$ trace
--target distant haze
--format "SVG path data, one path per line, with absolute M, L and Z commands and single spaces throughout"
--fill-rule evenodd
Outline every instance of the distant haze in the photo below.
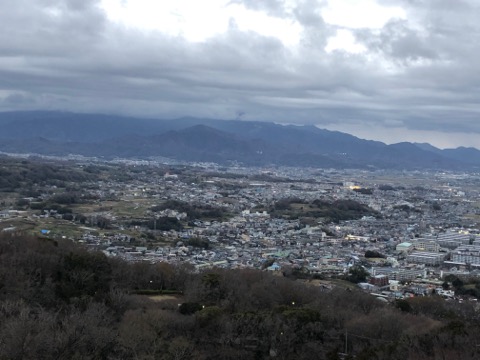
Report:
M 7 0 L 0 3 L 0 111 L 31 110 L 62 110 L 163 118 L 190 116 L 203 118 L 272 121 L 277 123 L 310 124 L 388 143 L 406 141 L 430 143 L 441 148 L 463 146 L 480 147 L 480 75 L 478 58 L 480 54 L 480 2 L 472 0 L 361 0 L 211 0 L 207 1 L 187 0 Z
M 281 125 L 268 122 L 187 118 L 179 118 L 172 120 L 146 119 L 111 115 L 85 114 L 40 111 L 42 112 L 0 112 L 0 152 L 62 156 L 73 154 L 91 157 L 148 159 L 162 157 L 176 161 L 211 162 L 228 165 L 239 163 L 254 166 L 300 166 L 343 169 L 350 168 L 366 169 L 429 170 L 480 171 L 480 150 L 463 147 L 455 149 L 442 150 L 425 143 L 402 142 L 390 145 L 378 141 L 362 140 L 346 133 L 319 129 L 311 125 L 303 126 Z

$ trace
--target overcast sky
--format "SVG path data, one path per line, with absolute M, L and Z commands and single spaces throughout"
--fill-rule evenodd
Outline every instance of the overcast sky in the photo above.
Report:
M 389 143 L 404 141 L 428 142 L 439 147 L 474 146 L 480 149 L 480 2 L 476 0 L 138 0 L 2 0 L 0 6 L 0 111 L 42 109 L 110 113 L 148 117 L 171 118 L 184 116 L 271 121 L 280 123 L 311 124 Z

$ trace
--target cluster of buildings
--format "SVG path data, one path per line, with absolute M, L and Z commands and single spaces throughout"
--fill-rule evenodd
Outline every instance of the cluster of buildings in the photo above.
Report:
M 126 182 L 109 179 L 97 183 L 85 190 L 99 203 L 98 209 L 84 214 L 83 234 L 74 239 L 89 246 L 101 249 L 109 256 L 116 256 L 132 261 L 184 263 L 198 270 L 210 267 L 239 268 L 255 268 L 288 273 L 292 271 L 324 277 L 344 276 L 354 264 L 365 268 L 371 276 L 371 285 L 378 289 L 389 287 L 395 293 L 401 283 L 415 281 L 430 281 L 426 286 L 438 286 L 442 272 L 476 274 L 480 269 L 480 241 L 477 218 L 480 214 L 478 184 L 480 179 L 471 174 L 409 172 L 392 174 L 383 171 L 373 172 L 283 168 L 262 169 L 237 167 L 222 169 L 212 163 L 176 172 L 174 167 L 167 173 L 150 174 L 135 170 L 135 180 Z M 370 207 L 373 214 L 359 218 L 333 223 L 319 218 L 306 224 L 300 217 L 294 218 L 272 216 L 270 210 L 280 199 L 299 199 L 306 204 L 318 199 L 333 203 L 339 200 L 352 200 Z M 226 219 L 191 219 L 186 212 L 175 208 L 153 211 L 152 207 L 172 200 L 219 209 L 227 214 Z M 182 229 L 164 231 L 146 226 L 146 220 L 161 217 L 174 218 L 184 224 Z M 0 214 L 0 230 L 8 229 L 8 220 L 16 215 L 3 208 Z M 95 219 L 99 217 L 109 219 L 108 229 L 98 229 Z M 57 213 L 43 212 L 42 216 L 58 217 Z M 375 258 L 365 256 L 368 252 L 382 255 Z M 110 206 L 99 206 L 106 201 Z M 128 164 L 134 167 L 140 164 Z
M 261 268 L 268 259 L 275 259 L 275 270 L 293 267 L 316 274 L 333 275 L 344 274 L 352 264 L 363 263 L 373 275 L 388 275 L 391 280 L 405 281 L 428 277 L 432 269 L 442 268 L 462 271 L 480 264 L 479 251 L 475 224 L 466 216 L 477 211 L 471 202 L 473 189 L 460 190 L 461 178 L 454 187 L 445 179 L 427 180 L 417 173 L 409 187 L 391 182 L 390 190 L 383 190 L 366 174 L 361 174 L 356 181 L 338 181 L 339 176 L 344 179 L 346 174 L 323 172 L 314 176 L 288 169 L 283 172 L 267 173 L 274 180 L 254 181 L 249 180 L 249 170 L 253 173 L 258 170 L 242 169 L 233 177 L 210 176 L 199 183 L 184 183 L 181 177 L 168 176 L 159 188 L 152 184 L 130 184 L 128 189 L 122 192 L 122 197 L 137 199 L 139 195 L 162 200 L 174 199 L 220 207 L 236 215 L 224 221 L 209 221 L 195 220 L 191 226 L 181 231 L 163 232 L 162 236 L 171 240 L 169 246 L 147 247 L 141 251 L 135 248 L 108 246 L 108 255 L 122 256 L 131 260 L 186 262 L 199 269 L 211 266 L 235 268 L 250 267 Z M 367 205 L 378 212 L 378 216 L 369 216 L 336 224 L 320 222 L 313 226 L 303 226 L 300 221 L 273 217 L 264 209 L 284 198 L 299 198 L 306 202 L 321 198 L 330 201 L 341 199 L 351 199 Z M 187 245 L 190 238 L 205 238 L 210 245 L 208 250 Z M 386 257 L 373 263 L 364 257 L 365 251 L 381 252 Z M 374 189 L 370 195 L 357 191 L 361 187 Z M 176 214 L 174 209 L 163 211 L 162 216 Z

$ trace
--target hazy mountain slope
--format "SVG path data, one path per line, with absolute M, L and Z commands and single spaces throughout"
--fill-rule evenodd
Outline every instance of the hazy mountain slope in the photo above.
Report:
M 47 139 L 65 142 L 95 142 L 127 135 L 148 135 L 154 133 L 161 133 L 170 129 L 167 122 L 155 120 L 93 114 L 78 114 L 63 112 L 10 112 L 6 113 L 0 113 L 0 126 L 1 124 L 0 138 L 27 138 L 42 137 Z
M 457 161 L 463 163 L 473 164 L 479 166 L 480 166 L 480 150 L 470 147 L 460 147 L 455 149 L 446 149 L 442 150 L 442 155 L 449 158 Z
M 169 157 L 181 160 L 200 161 L 215 161 L 220 162 L 237 160 L 252 163 L 257 162 L 262 159 L 263 152 L 267 150 L 272 151 L 268 145 L 257 141 L 248 141 L 240 139 L 231 134 L 220 131 L 204 125 L 196 125 L 185 129 L 174 131 L 169 131 L 162 134 L 145 137 L 125 138 L 109 141 L 104 144 L 99 146 L 102 153 L 111 156 L 137 157 L 162 156 Z M 128 146 L 124 145 L 128 142 Z
M 321 129 L 313 126 L 298 126 L 259 122 L 186 118 L 171 120 L 140 119 L 126 117 L 89 114 L 76 114 L 61 112 L 12 112 L 0 114 L 0 151 L 15 152 L 26 152 L 55 155 L 76 154 L 91 156 L 144 158 L 154 156 L 161 156 L 190 161 L 212 161 L 224 163 L 237 161 L 250 165 L 276 164 L 280 165 L 346 168 L 441 169 L 475 169 L 480 166 L 480 151 L 472 148 L 464 148 L 441 150 L 427 144 L 402 143 L 389 145 L 376 141 L 363 140 L 349 134 Z
M 425 143 L 420 144 L 416 143 L 414 144 L 423 150 L 426 150 L 450 159 L 455 161 L 460 164 L 465 163 L 480 166 L 480 152 L 478 149 L 471 147 L 460 147 L 453 149 L 439 149 L 429 144 Z

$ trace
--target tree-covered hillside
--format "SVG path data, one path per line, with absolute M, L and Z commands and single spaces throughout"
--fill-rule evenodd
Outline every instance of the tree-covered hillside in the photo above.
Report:
M 0 359 L 315 359 L 338 359 L 345 350 L 352 359 L 478 359 L 479 316 L 474 302 L 459 304 L 446 301 L 439 297 L 419 297 L 393 304 L 387 304 L 359 291 L 338 289 L 328 290 L 267 272 L 248 270 L 212 270 L 196 273 L 185 267 L 174 267 L 167 264 L 129 263 L 106 257 L 101 253 L 90 252 L 67 241 L 57 242 L 18 235 L 3 235 L 0 239 Z

